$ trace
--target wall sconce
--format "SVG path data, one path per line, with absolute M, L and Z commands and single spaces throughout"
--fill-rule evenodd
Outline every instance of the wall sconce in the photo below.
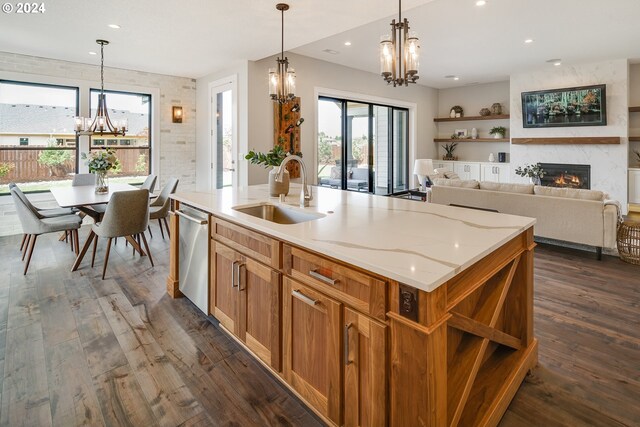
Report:
M 183 117 L 183 108 L 180 106 L 173 106 L 172 109 L 172 122 L 175 123 L 182 123 Z

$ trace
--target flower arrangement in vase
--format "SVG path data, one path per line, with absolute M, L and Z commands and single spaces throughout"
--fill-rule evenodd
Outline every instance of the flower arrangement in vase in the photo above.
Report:
M 515 170 L 516 175 L 523 177 L 528 177 L 532 184 L 541 185 L 541 179 L 546 175 L 546 171 L 541 167 L 540 162 L 535 164 L 527 164 L 523 167 L 518 166 Z
M 95 192 L 98 194 L 108 193 L 107 171 L 114 170 L 120 167 L 120 163 L 115 154 L 115 150 L 111 148 L 107 148 L 103 150 L 90 151 L 88 155 L 86 153 L 82 153 L 82 159 L 86 160 L 86 164 L 88 167 L 90 172 L 96 174 Z
M 248 154 L 245 157 L 251 164 L 260 165 L 266 168 L 272 168 L 269 174 L 269 188 L 271 197 L 276 197 L 280 194 L 288 194 L 289 188 L 289 172 L 285 170 L 283 182 L 276 182 L 275 177 L 277 169 L 285 158 L 290 154 L 294 154 L 302 157 L 302 152 L 287 152 L 279 143 L 276 146 L 266 153 L 250 150 Z

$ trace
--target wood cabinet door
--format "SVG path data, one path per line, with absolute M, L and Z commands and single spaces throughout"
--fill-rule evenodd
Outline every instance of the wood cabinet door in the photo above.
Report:
M 281 369 L 280 349 L 281 345 L 280 335 L 281 325 L 280 315 L 281 309 L 281 284 L 280 273 L 249 258 L 239 265 L 240 291 L 241 300 L 240 305 L 241 315 L 239 336 L 252 351 L 265 362 L 278 371 Z
M 213 314 L 218 320 L 222 326 L 235 335 L 239 334 L 238 320 L 240 315 L 239 310 L 238 273 L 239 265 L 243 260 L 242 256 L 233 250 L 216 242 L 214 255 L 215 257 L 215 267 L 211 274 L 215 280 L 213 304 Z
M 340 317 L 342 305 L 307 286 L 284 276 L 283 281 L 283 373 L 288 384 L 300 394 L 304 400 L 337 425 L 341 425 L 341 342 L 341 330 Z
M 345 427 L 370 427 L 386 425 L 386 326 L 348 308 L 344 309 L 343 335 L 344 355 L 344 391 Z

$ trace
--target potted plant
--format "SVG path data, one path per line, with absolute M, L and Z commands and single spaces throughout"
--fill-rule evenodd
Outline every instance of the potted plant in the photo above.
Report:
M 81 157 L 85 160 L 90 172 L 96 174 L 95 192 L 98 194 L 108 193 L 108 189 L 107 172 L 110 170 L 115 170 L 120 167 L 120 163 L 115 154 L 115 150 L 112 148 L 105 148 L 107 149 L 91 151 L 88 155 L 86 153 L 82 153 Z
M 283 180 L 282 182 L 275 181 L 277 168 L 281 165 L 282 161 L 290 154 L 294 154 L 302 157 L 302 152 L 287 152 L 279 143 L 266 153 L 250 150 L 249 152 L 245 157 L 251 164 L 260 165 L 266 168 L 272 167 L 269 173 L 269 185 L 270 195 L 277 198 L 279 194 L 288 194 L 289 188 L 289 173 L 285 169 Z
M 456 142 L 451 142 L 450 144 L 446 144 L 442 146 L 446 153 L 443 157 L 443 160 L 457 160 L 457 157 L 454 156 L 453 153 L 458 143 Z
M 636 156 L 636 160 L 639 165 L 640 165 L 640 151 L 636 150 L 634 150 L 634 152 Z
M 502 126 L 497 126 L 490 129 L 489 134 L 495 136 L 493 137 L 497 139 L 504 138 L 506 134 L 506 128 Z
M 527 164 L 523 167 L 518 166 L 515 170 L 516 175 L 529 178 L 531 183 L 537 185 L 541 185 L 541 179 L 546 175 L 546 171 L 540 166 L 540 162 L 535 164 Z

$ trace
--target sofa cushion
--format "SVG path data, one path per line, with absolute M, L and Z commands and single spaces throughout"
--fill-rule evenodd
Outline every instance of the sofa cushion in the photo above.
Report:
M 460 179 L 458 174 L 452 171 L 446 170 L 444 172 L 445 177 L 449 179 L 453 179 L 457 180 Z
M 438 185 L 445 186 L 465 188 L 476 189 L 480 189 L 478 180 L 471 180 L 449 179 L 437 179 L 434 181 L 434 185 Z
M 511 193 L 530 194 L 534 194 L 534 184 L 502 183 L 482 181 L 480 184 L 480 189 L 485 190 L 505 192 Z
M 543 186 L 534 186 L 534 194 L 545 196 L 569 198 L 585 200 L 602 201 L 604 200 L 604 194 L 602 191 L 581 189 L 549 187 Z

